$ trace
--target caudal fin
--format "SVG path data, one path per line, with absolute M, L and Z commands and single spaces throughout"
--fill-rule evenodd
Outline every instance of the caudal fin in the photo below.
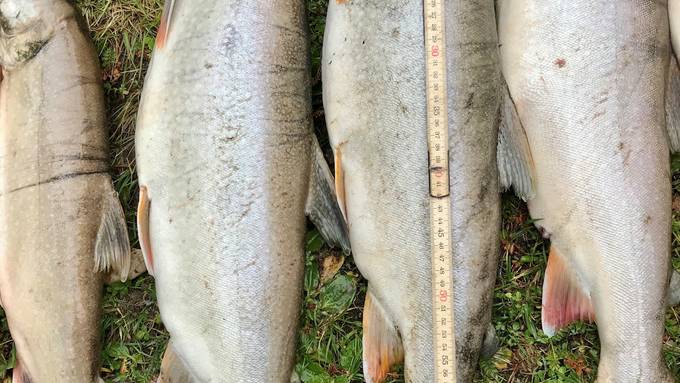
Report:
M 401 338 L 394 325 L 383 308 L 373 294 L 369 288 L 366 295 L 363 316 L 363 362 L 364 378 L 367 383 L 379 383 L 384 381 L 393 366 L 402 363 L 404 358 L 404 352 Z
M 577 320 L 594 321 L 595 315 L 590 297 L 583 292 L 579 281 L 562 256 L 555 247 L 551 247 L 543 286 L 542 309 L 542 325 L 544 333 L 549 336 L 554 335 L 560 329 Z

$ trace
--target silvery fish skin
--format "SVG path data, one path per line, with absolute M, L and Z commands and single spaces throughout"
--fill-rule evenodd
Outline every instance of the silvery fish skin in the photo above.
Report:
M 167 351 L 165 379 L 185 379 L 188 374 L 193 382 L 290 382 L 294 360 L 303 272 L 303 241 L 306 230 L 305 209 L 309 202 L 315 156 L 319 154 L 311 128 L 309 59 L 304 2 L 299 0 L 250 1 L 196 1 L 170 1 L 166 5 L 153 58 L 144 87 L 136 135 L 137 161 L 142 198 L 139 215 L 141 239 L 149 270 L 154 273 L 162 319 L 172 338 L 172 349 Z M 181 360 L 187 371 L 178 371 L 171 360 Z M 340 220 L 342 216 L 333 196 L 331 200 Z
M 110 175 L 104 100 L 97 57 L 85 30 L 78 25 L 74 9 L 65 1 L 29 0 L 7 0 L 0 3 L 0 59 L 3 77 L 0 87 L 0 294 L 17 351 L 17 365 L 14 370 L 14 382 L 65 382 L 78 383 L 99 381 L 100 325 L 103 273 L 98 271 L 129 264 L 129 244 L 122 209 L 114 191 Z
M 543 330 L 550 335 L 571 319 L 596 318 L 601 344 L 598 382 L 670 382 L 661 353 L 666 290 L 669 279 L 671 204 L 669 157 L 664 110 L 664 92 L 670 53 L 666 1 L 628 0 L 619 1 L 589 0 L 538 2 L 528 0 L 504 0 L 499 3 L 499 30 L 503 71 L 532 160 L 530 167 L 534 190 L 528 201 L 531 214 L 550 239 L 552 245 L 543 296 Z M 565 289 L 569 291 L 569 298 L 562 303 L 554 301 L 555 294 L 564 297 Z M 571 313 L 556 322 L 550 319 L 561 311 Z M 570 286 L 556 286 L 556 281 L 572 280 Z M 563 265 L 551 271 L 551 261 Z
M 365 1 L 333 2 L 329 6 L 323 56 L 324 103 L 330 138 L 335 153 L 337 192 L 346 213 L 355 262 L 369 283 L 369 294 L 364 312 L 364 376 L 369 383 L 383 381 L 390 366 L 404 357 L 406 382 L 434 382 L 433 326 L 427 142 L 426 129 L 425 49 L 422 1 Z M 499 191 L 496 161 L 497 126 L 501 85 L 493 0 L 476 2 L 446 2 L 449 107 L 450 155 L 454 265 L 453 269 L 458 382 L 470 382 L 476 369 L 480 348 L 491 317 L 492 296 L 498 257 L 499 213 Z
M 670 26 L 671 32 L 672 43 L 673 49 L 676 55 L 680 54 L 680 0 L 668 0 L 668 5 Z

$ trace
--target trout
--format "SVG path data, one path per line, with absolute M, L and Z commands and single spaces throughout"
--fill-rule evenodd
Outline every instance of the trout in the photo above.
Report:
M 13 373 L 15 383 L 99 382 L 100 326 L 102 287 L 106 272 L 113 271 L 125 279 L 130 262 L 130 249 L 124 215 L 109 173 L 108 134 L 100 70 L 95 50 L 73 7 L 65 0 L 5 0 L 0 3 L 0 62 L 3 78 L 0 86 L 0 296 L 17 352 L 17 361 Z
M 666 1 L 624 0 L 614 2 L 602 0 L 579 0 L 540 2 L 529 0 L 501 0 L 499 4 L 499 28 L 502 69 L 509 90 L 501 133 L 503 143 L 499 163 L 504 186 L 514 185 L 517 192 L 527 200 L 531 215 L 551 244 L 543 287 L 542 324 L 544 333 L 551 335 L 575 320 L 596 321 L 601 345 L 598 383 L 671 382 L 662 355 L 666 293 L 670 275 L 671 195 L 669 156 L 664 100 L 670 53 L 668 12 Z
M 431 263 L 431 248 L 426 111 L 425 49 L 433 44 L 423 40 L 423 2 L 418 0 L 396 1 L 365 0 L 361 1 L 332 1 L 329 6 L 323 54 L 324 103 L 330 139 L 335 155 L 336 190 L 347 219 L 355 262 L 369 284 L 363 318 L 363 363 L 366 382 L 383 382 L 393 365 L 403 362 L 406 382 L 427 383 L 435 382 Z M 454 309 L 458 382 L 471 382 L 476 370 L 481 347 L 490 324 L 493 294 L 499 250 L 499 187 L 496 160 L 501 81 L 493 0 L 445 2 L 446 31 L 452 236 Z
M 343 219 L 334 195 L 332 177 L 311 129 L 311 101 L 308 42 L 304 2 L 300 0 L 173 0 L 166 3 L 149 72 L 146 77 L 137 124 L 136 149 L 140 188 L 138 228 L 148 270 L 154 275 L 162 320 L 173 339 L 164 359 L 160 382 L 289 382 L 294 362 L 304 263 L 305 212 L 331 242 L 348 248 Z

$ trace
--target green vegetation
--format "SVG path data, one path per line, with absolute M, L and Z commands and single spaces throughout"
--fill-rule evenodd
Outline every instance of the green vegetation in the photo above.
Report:
M 515 197 L 504 195 L 501 259 L 495 295 L 494 325 L 502 342 L 500 349 L 492 359 L 482 361 L 479 382 L 573 382 L 592 381 L 596 375 L 599 346 L 595 325 L 576 324 L 548 339 L 540 329 L 541 288 L 548 246 L 533 226 L 524 204 Z M 159 22 L 163 0 L 76 0 L 91 30 L 101 61 L 111 124 L 111 138 L 115 184 L 126 210 L 133 245 L 138 246 L 134 219 L 137 191 L 133 146 L 135 119 L 141 87 L 153 46 L 156 27 Z M 314 230 L 307 235 L 304 294 L 296 371 L 303 383 L 338 383 L 361 382 L 361 314 L 366 285 L 351 260 L 342 258 L 341 254 L 325 246 Z M 104 304 L 102 375 L 107 382 L 147 383 L 155 380 L 168 336 L 162 325 L 155 301 L 155 291 L 152 277 L 144 276 L 132 281 L 107 286 Z M 307 0 L 311 35 L 314 121 L 322 143 L 326 143 L 321 98 L 320 58 L 327 0 Z M 680 380 L 680 307 L 669 308 L 666 315 L 665 359 L 674 374 Z M 675 269 L 680 269 L 680 161 L 674 161 L 674 184 L 673 261 Z M 0 378 L 7 378 L 14 363 L 14 351 L 4 319 L 0 324 Z M 399 372 L 392 375 L 391 382 L 403 382 Z

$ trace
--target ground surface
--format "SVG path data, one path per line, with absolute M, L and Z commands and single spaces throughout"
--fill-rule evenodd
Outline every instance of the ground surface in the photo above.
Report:
M 547 245 L 540 237 L 530 221 L 524 203 L 507 194 L 504 198 L 501 259 L 496 290 L 493 323 L 502 342 L 501 348 L 491 360 L 482 361 L 479 382 L 590 382 L 595 378 L 599 349 L 596 330 L 592 325 L 575 324 L 549 340 L 540 330 L 540 300 Z M 137 190 L 133 149 L 134 122 L 140 90 L 153 45 L 156 27 L 159 21 L 163 0 L 76 0 L 88 23 L 101 59 L 110 117 L 115 183 L 126 210 L 133 245 L 137 246 L 134 218 Z M 340 268 L 338 255 L 325 247 L 316 233 L 309 232 L 307 244 L 305 286 L 298 354 L 297 372 L 303 382 L 324 383 L 362 382 L 361 367 L 361 316 L 365 284 L 349 258 Z M 103 333 L 104 340 L 102 374 L 107 382 L 148 383 L 157 377 L 161 356 L 169 336 L 162 325 L 155 303 L 155 294 L 152 277 L 144 276 L 131 282 L 115 284 L 107 288 L 104 308 Z M 319 64 L 326 0 L 307 0 L 312 41 L 315 123 L 324 143 Z M 664 346 L 666 362 L 680 380 L 680 306 L 667 310 Z M 680 166 L 674 166 L 674 197 L 673 249 L 675 269 L 680 269 Z M 0 324 L 0 378 L 9 376 L 15 354 L 4 320 Z M 394 373 L 391 382 L 402 382 L 401 375 Z

